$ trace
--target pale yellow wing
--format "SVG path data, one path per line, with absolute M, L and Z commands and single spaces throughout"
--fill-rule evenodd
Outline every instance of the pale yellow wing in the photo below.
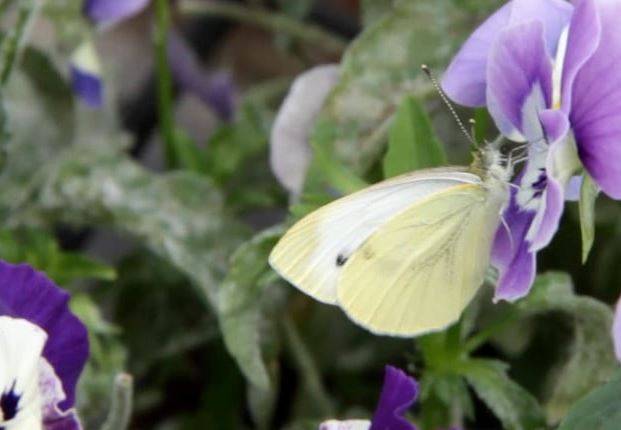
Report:
M 506 201 L 506 192 L 491 191 L 483 185 L 464 184 L 433 194 L 404 211 L 377 230 L 350 258 L 343 268 L 337 287 L 338 303 L 351 319 L 375 333 L 399 336 L 412 336 L 445 328 L 457 320 L 482 283 L 488 265 L 493 238 L 500 221 L 500 213 Z
M 335 304 L 338 278 L 346 261 L 379 227 L 412 205 L 430 195 L 451 187 L 462 184 L 481 184 L 481 178 L 460 168 L 426 169 L 385 181 L 335 201 L 306 216 L 292 227 L 279 242 L 272 252 L 269 261 L 271 265 L 279 274 L 305 293 L 324 303 Z

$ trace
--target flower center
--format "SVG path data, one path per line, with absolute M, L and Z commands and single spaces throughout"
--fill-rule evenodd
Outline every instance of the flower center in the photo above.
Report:
M 16 416 L 18 411 L 19 402 L 21 398 L 15 391 L 15 381 L 12 385 L 8 390 L 4 391 L 0 397 L 0 409 L 2 413 L 2 420 L 6 421 L 10 420 Z

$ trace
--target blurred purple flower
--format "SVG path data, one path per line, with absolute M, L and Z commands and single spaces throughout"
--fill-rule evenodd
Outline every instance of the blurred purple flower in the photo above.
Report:
M 103 105 L 103 84 L 101 76 L 101 69 L 97 55 L 91 41 L 86 41 L 77 49 L 72 57 L 70 68 L 70 78 L 73 91 L 76 96 L 86 105 L 94 109 L 99 108 Z
M 173 29 L 169 32 L 168 47 L 168 57 L 173 76 L 182 89 L 197 96 L 224 121 L 233 121 L 236 108 L 235 102 L 237 90 L 230 74 L 222 72 L 210 74 L 203 69 L 192 50 L 178 32 Z M 83 4 L 83 13 L 95 24 L 105 28 L 129 18 L 139 13 L 149 5 L 150 0 L 85 0 Z M 101 107 L 103 100 L 103 84 L 98 69 L 94 72 L 88 62 L 86 65 L 72 61 L 71 71 L 73 86 L 76 94 L 88 105 L 92 107 Z M 94 49 L 88 59 L 97 58 Z
M 605 193 L 614 198 L 621 198 L 621 147 L 618 143 L 621 138 L 621 76 L 616 72 L 621 65 L 621 34 L 617 29 L 621 13 L 621 0 L 579 0 L 573 4 L 560 0 L 512 0 L 505 5 L 477 29 L 454 59 L 443 78 L 442 87 L 453 100 L 468 106 L 487 106 L 501 132 L 511 140 L 527 141 L 528 162 L 516 181 L 520 191 L 513 191 L 511 202 L 504 215 L 506 225 L 499 228 L 492 259 L 500 274 L 495 299 L 515 300 L 527 294 L 534 280 L 536 252 L 548 244 L 556 231 L 563 211 L 565 192 L 580 161 Z
M 46 430 L 76 430 L 81 428 L 74 408 L 75 398 L 75 387 L 89 354 L 88 338 L 86 328 L 68 308 L 69 296 L 43 274 L 26 265 L 12 265 L 0 261 L 0 342 L 4 346 L 0 352 L 0 367 L 3 371 L 0 377 L 0 427 L 7 429 L 42 428 Z
M 151 0 L 85 0 L 83 4 L 83 12 L 93 23 L 106 26 L 114 24 L 131 17 L 139 13 L 147 7 Z
M 182 37 L 173 29 L 169 34 L 168 45 L 168 56 L 171 69 L 174 78 L 184 90 L 199 97 L 204 104 L 208 106 L 224 121 L 233 121 L 236 108 L 235 101 L 237 90 L 230 74 L 223 72 L 219 72 L 212 74 L 207 73 L 199 63 L 195 55 Z
M 376 410 L 371 421 L 363 420 L 356 420 L 340 421 L 332 420 L 324 422 L 320 425 L 319 430 L 416 430 L 416 427 L 404 418 L 405 413 L 414 403 L 418 395 L 418 384 L 414 379 L 401 370 L 391 366 L 386 366 L 385 371 L 384 384 L 380 396 Z

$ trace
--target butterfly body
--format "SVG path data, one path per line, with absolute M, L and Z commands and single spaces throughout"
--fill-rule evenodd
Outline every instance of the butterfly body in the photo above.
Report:
M 322 302 L 340 306 L 351 319 L 376 333 L 397 336 L 412 336 L 444 328 L 457 320 L 482 283 L 488 265 L 493 239 L 509 195 L 507 181 L 510 174 L 502 164 L 500 154 L 489 149 L 471 168 L 447 167 L 417 171 L 387 180 L 326 205 L 302 219 L 291 228 L 272 251 L 269 262 L 277 272 L 300 290 Z

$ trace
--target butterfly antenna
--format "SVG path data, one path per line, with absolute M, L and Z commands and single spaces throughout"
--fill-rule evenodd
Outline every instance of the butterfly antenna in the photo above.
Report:
M 427 76 L 438 93 L 442 100 L 457 123 L 460 129 L 470 143 L 476 148 L 479 146 L 473 134 L 471 135 L 468 131 L 466 127 L 461 119 L 457 113 L 454 107 L 447 96 L 441 88 L 438 82 L 430 69 L 427 65 L 424 64 L 420 66 L 422 70 Z M 474 130 L 475 121 L 473 119 L 469 122 Z

